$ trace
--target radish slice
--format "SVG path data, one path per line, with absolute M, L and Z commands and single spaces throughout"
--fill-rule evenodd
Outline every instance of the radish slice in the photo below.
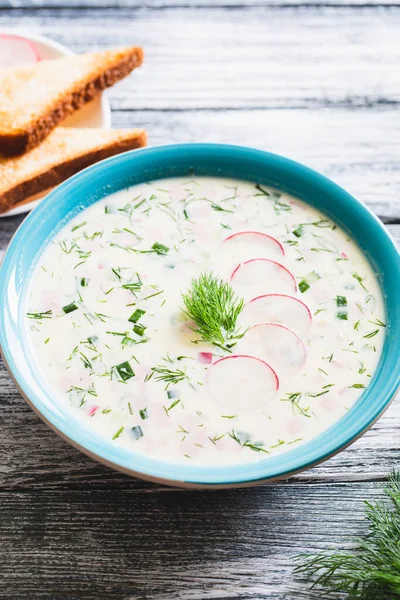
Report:
M 281 294 L 267 294 L 252 299 L 245 307 L 241 315 L 241 321 L 247 327 L 267 322 L 281 324 L 285 325 L 295 332 L 299 336 L 306 334 L 312 323 L 312 316 L 310 311 L 306 305 L 300 300 L 292 296 Z
M 291 294 L 296 292 L 297 288 L 295 279 L 291 272 L 278 262 L 263 258 L 256 258 L 244 262 L 238 265 L 231 275 L 231 281 L 236 291 L 239 295 L 247 300 L 259 295 L 265 290 L 270 293 L 276 293 Z
M 254 326 L 249 329 L 242 340 L 241 348 L 251 348 L 252 352 L 266 361 L 277 371 L 278 375 L 282 373 L 294 372 L 301 368 L 304 364 L 306 359 L 306 349 L 301 339 L 290 329 L 280 324 L 270 323 L 263 323 Z
M 281 256 L 285 254 L 284 248 L 277 239 L 264 233 L 255 231 L 246 231 L 236 233 L 226 238 L 222 244 L 223 249 L 228 251 L 231 257 L 241 261 L 250 260 L 254 255 L 262 257 Z
M 267 363 L 260 359 L 249 355 L 232 355 L 218 360 L 210 368 L 207 381 L 210 393 L 217 403 L 233 411 L 240 410 L 250 410 L 268 403 L 274 396 L 279 387 L 279 380 L 275 372 Z
M 37 49 L 31 41 L 15 35 L 2 34 L 0 37 L 0 67 L 12 67 L 24 63 L 30 63 L 39 61 L 40 57 Z

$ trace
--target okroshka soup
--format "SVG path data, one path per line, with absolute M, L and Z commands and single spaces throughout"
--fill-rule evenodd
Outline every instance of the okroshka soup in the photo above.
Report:
M 170 462 L 220 465 L 255 461 L 293 449 L 322 433 L 343 416 L 368 386 L 379 361 L 385 334 L 385 318 L 382 296 L 372 268 L 354 241 L 324 214 L 293 197 L 270 188 L 242 181 L 208 177 L 164 179 L 137 185 L 111 195 L 88 207 L 62 229 L 46 248 L 32 274 L 26 309 L 26 325 L 39 371 L 43 373 L 59 403 L 67 404 L 72 416 L 117 445 Z

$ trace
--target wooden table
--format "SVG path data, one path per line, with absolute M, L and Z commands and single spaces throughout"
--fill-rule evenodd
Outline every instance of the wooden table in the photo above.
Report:
M 79 52 L 138 43 L 146 49 L 145 67 L 110 91 L 114 127 L 146 126 L 151 144 L 191 141 L 219 141 L 256 146 L 289 156 L 325 173 L 366 203 L 387 225 L 391 233 L 400 240 L 400 43 L 400 0 L 308 0 L 31 0 L 0 0 L 0 25 L 22 27 L 52 37 Z M 0 364 L 0 598 L 66 600 L 199 599 L 309 599 L 311 594 L 292 577 L 292 556 L 300 551 L 349 546 L 352 535 L 363 535 L 363 499 L 381 497 L 381 482 L 399 461 L 400 439 L 400 405 L 396 400 L 375 427 L 349 449 L 320 466 L 282 482 L 251 489 L 227 491 L 182 491 L 143 483 L 98 465 L 72 448 L 50 431 L 26 405 L 5 370 Z M 3 252 L 22 217 L 0 220 L 0 248 Z

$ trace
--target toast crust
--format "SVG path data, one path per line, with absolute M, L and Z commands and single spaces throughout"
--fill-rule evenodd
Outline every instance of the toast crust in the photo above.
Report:
M 61 156 L 59 161 L 47 169 L 42 172 L 32 172 L 29 176 L 25 176 L 23 180 L 3 192 L 0 196 L 0 213 L 9 210 L 16 205 L 24 203 L 29 200 L 34 196 L 58 185 L 65 180 L 83 169 L 97 162 L 123 152 L 139 148 L 145 146 L 147 141 L 147 136 L 145 130 L 134 130 L 124 138 L 110 141 L 105 143 L 100 147 L 98 145 L 78 156 L 72 156 L 66 159 Z M 1 160 L 0 162 L 0 175 L 1 173 Z M 19 160 L 25 160 L 22 156 Z
M 0 133 L 0 153 L 4 156 L 15 156 L 26 152 L 39 145 L 60 122 L 87 103 L 94 99 L 103 91 L 125 77 L 143 62 L 143 52 L 141 48 L 133 48 L 123 54 L 116 64 L 111 66 L 76 88 L 65 92 L 55 105 L 42 114 L 37 116 L 23 129 L 6 133 Z

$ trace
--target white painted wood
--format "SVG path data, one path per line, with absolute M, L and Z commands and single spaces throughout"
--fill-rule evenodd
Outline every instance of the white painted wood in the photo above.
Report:
M 359 107 L 400 102 L 400 45 L 398 41 L 400 26 L 400 8 L 288 8 L 284 10 L 257 7 L 245 10 L 203 9 L 194 11 L 182 9 L 168 9 L 160 11 L 119 9 L 112 10 L 72 9 L 13 12 L 0 12 L 0 25 L 10 25 L 23 22 L 24 26 L 51 37 L 79 51 L 131 44 L 141 44 L 146 50 L 145 66 L 113 90 L 114 108 L 122 109 L 247 108 L 343 106 Z

